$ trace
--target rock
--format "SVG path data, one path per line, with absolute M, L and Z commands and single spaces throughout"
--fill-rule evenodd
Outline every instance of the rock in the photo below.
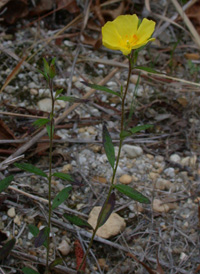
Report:
M 130 80 L 131 83 L 136 84 L 137 84 L 137 83 L 139 76 L 137 75 L 131 75 Z M 139 84 L 141 82 L 139 78 Z
M 154 172 L 150 172 L 149 174 L 149 178 L 154 181 L 156 181 L 160 175 L 159 174 Z
M 39 94 L 38 93 L 38 90 L 33 88 L 30 89 L 30 94 L 35 95 Z
M 177 208 L 177 204 L 175 203 L 165 203 L 162 201 L 158 199 L 154 199 L 153 204 L 153 209 L 155 212 L 159 212 L 159 213 L 163 212 L 167 212 L 172 209 L 176 209 Z
M 7 211 L 7 215 L 12 218 L 14 218 L 16 214 L 15 212 L 15 208 L 13 207 L 12 207 Z
M 101 237 L 107 239 L 113 236 L 117 235 L 125 229 L 126 225 L 126 224 L 123 218 L 121 217 L 116 213 L 112 213 L 104 225 L 100 227 L 97 231 L 96 235 Z M 95 228 L 97 220 L 98 217 L 101 209 L 101 206 L 97 206 L 93 208 L 89 215 L 88 223 L 94 228 Z
M 170 208 L 169 207 L 167 204 L 163 204 L 163 203 L 162 201 L 158 199 L 154 199 L 153 202 L 153 210 L 156 212 L 161 212 L 159 213 L 164 212 L 168 212 Z
M 59 244 L 58 249 L 60 251 L 63 256 L 64 256 L 68 255 L 71 249 L 70 245 L 69 244 L 66 240 L 61 240 L 63 241 Z
M 175 172 L 174 168 L 168 167 L 170 168 L 165 169 L 164 172 L 168 177 L 173 178 L 175 177 Z
M 14 219 L 14 223 L 18 225 L 19 227 L 21 224 L 21 219 L 19 215 L 16 215 Z
M 124 146 L 123 144 L 122 150 L 125 151 L 130 158 L 135 158 L 143 154 L 143 151 L 141 147 L 137 146 L 129 145 L 125 144 Z
M 123 184 L 130 184 L 132 181 L 132 177 L 130 175 L 126 174 L 123 175 L 119 178 L 119 182 Z
M 181 160 L 181 164 L 184 166 L 189 166 L 190 158 L 188 155 L 187 157 L 185 157 Z
M 177 154 L 172 154 L 170 157 L 170 161 L 177 163 L 180 163 L 181 159 L 181 157 Z
M 72 166 L 71 164 L 67 164 L 63 166 L 62 171 L 63 173 L 67 173 L 72 172 L 73 167 Z
M 41 110 L 47 112 L 51 112 L 51 106 L 52 108 L 51 99 L 49 98 L 45 98 L 43 99 L 39 101 L 38 101 L 37 105 L 40 111 Z
M 155 188 L 162 190 L 169 190 L 173 185 L 169 180 L 161 179 L 163 178 L 158 178 L 157 182 L 156 180 Z

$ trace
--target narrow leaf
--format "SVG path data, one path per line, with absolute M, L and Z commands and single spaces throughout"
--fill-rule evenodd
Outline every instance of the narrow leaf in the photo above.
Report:
M 14 175 L 11 175 L 7 177 L 0 181 L 0 193 L 6 189 L 12 181 L 14 177 L 12 176 Z
M 139 192 L 135 190 L 131 187 L 126 185 L 118 184 L 117 185 L 113 185 L 113 187 L 117 189 L 120 192 L 124 194 L 132 199 L 141 203 L 149 204 L 151 203 L 149 199 Z
M 136 66 L 136 67 L 133 68 L 136 69 L 137 69 L 152 73 L 161 74 L 161 73 L 149 67 L 140 66 Z
M 42 117 L 41 119 L 37 119 L 33 124 L 35 126 L 41 127 L 42 126 L 46 125 L 49 121 L 49 119 L 45 118 L 43 119 Z
M 138 126 L 135 127 L 130 129 L 130 132 L 133 134 L 141 131 L 144 130 L 148 129 L 153 127 L 153 125 L 147 124 L 146 125 L 142 125 Z
M 44 76 L 47 81 L 48 81 L 49 78 L 48 77 L 44 72 L 38 69 L 37 70 L 38 72 Z
M 62 93 L 63 91 L 63 89 L 58 89 L 60 90 L 56 90 L 56 96 L 54 97 L 56 97 Z
M 24 267 L 22 270 L 23 273 L 26 274 L 38 274 L 40 273 L 36 271 L 31 268 L 27 267 Z
M 113 143 L 107 128 L 105 124 L 103 126 L 103 145 L 109 162 L 112 168 L 114 169 L 115 159 L 115 153 Z
M 56 58 L 54 57 L 51 62 L 51 63 L 49 67 L 49 76 L 52 80 L 54 78 L 56 74 L 55 63 Z
M 60 100 L 74 103 L 86 103 L 90 101 L 89 99 L 83 99 L 70 96 L 59 96 L 61 97 L 57 97 L 56 100 Z
M 124 139 L 132 135 L 132 133 L 128 131 L 122 131 L 120 134 L 120 139 Z
M 53 209 L 57 208 L 60 204 L 61 204 L 68 198 L 69 194 L 72 189 L 72 188 L 73 187 L 69 186 L 65 188 L 57 194 L 55 198 L 53 199 L 52 208 Z
M 115 95 L 121 98 L 121 94 L 118 92 L 116 92 L 104 86 L 93 84 L 88 83 L 84 81 L 82 81 L 80 82 L 87 86 L 96 90 L 104 91 L 111 94 Z
M 86 263 L 85 259 L 83 263 L 82 263 L 84 255 L 84 251 L 79 240 L 77 238 L 74 243 L 75 247 L 75 252 L 76 262 L 76 266 L 77 274 L 85 273 Z M 81 266 L 82 264 L 82 268 Z M 80 267 L 80 271 L 79 269 Z
M 73 182 L 74 180 L 71 175 L 60 172 L 55 172 L 57 173 L 53 173 L 52 176 L 60 178 L 60 179 L 69 181 Z
M 30 224 L 29 223 L 28 228 L 29 230 L 34 237 L 36 237 L 39 233 L 39 228 L 37 226 Z
M 99 214 L 98 221 L 97 221 L 98 223 L 101 214 L 102 214 L 100 222 L 98 227 L 101 227 L 106 222 L 113 211 L 115 204 L 115 199 L 116 201 L 115 194 L 116 193 L 112 192 L 106 205 L 104 204 Z M 103 210 L 103 214 L 102 212 Z
M 128 130 L 129 131 L 122 131 L 120 134 L 120 138 L 123 139 L 124 139 L 134 134 L 135 133 L 140 132 L 140 131 L 148 129 L 153 127 L 153 125 L 147 124 L 145 125 L 143 125 L 137 126 Z
M 77 216 L 71 215 L 69 215 L 65 213 L 63 216 L 65 216 L 63 217 L 69 221 L 69 222 L 82 228 L 86 228 L 94 230 L 93 229 L 93 227 L 86 221 L 82 219 Z
M 63 263 L 63 262 L 62 258 L 56 258 L 55 260 L 50 263 L 49 268 L 50 270 L 54 268 L 55 266 Z
M 49 75 L 49 65 L 45 58 L 43 58 L 44 72 L 45 77 L 48 77 Z
M 7 257 L 13 248 L 16 242 L 16 241 L 14 238 L 10 240 L 0 249 L 0 261 Z
M 48 227 L 45 227 L 41 230 L 40 231 L 38 235 L 35 239 L 35 240 L 34 244 L 36 248 L 40 247 L 41 245 L 45 244 L 45 242 L 48 236 L 49 232 L 49 231 Z
M 47 132 L 50 139 L 51 133 L 51 131 L 50 133 L 51 129 L 50 125 L 46 125 Z M 53 125 L 52 132 L 52 137 L 54 133 L 54 127 Z
M 20 169 L 33 173 L 40 176 L 47 177 L 47 174 L 45 173 L 40 169 L 30 164 L 24 163 L 15 163 L 14 165 Z

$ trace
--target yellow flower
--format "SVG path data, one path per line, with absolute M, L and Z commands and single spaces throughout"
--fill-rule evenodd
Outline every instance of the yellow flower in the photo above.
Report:
M 144 18 L 139 26 L 139 20 L 136 14 L 132 15 L 122 15 L 118 16 L 113 22 L 108 21 L 102 28 L 102 41 L 104 46 L 110 49 L 115 50 L 120 50 L 124 55 L 128 55 L 132 49 L 136 49 L 142 47 L 150 41 L 155 40 L 155 38 L 150 38 L 155 28 L 155 22 L 151 20 Z

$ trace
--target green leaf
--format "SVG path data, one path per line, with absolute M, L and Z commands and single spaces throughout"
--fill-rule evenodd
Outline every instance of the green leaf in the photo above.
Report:
M 50 125 L 46 125 L 47 132 L 50 139 L 50 134 L 51 126 Z M 54 133 L 54 125 L 52 128 L 52 137 Z
M 115 95 L 121 98 L 121 94 L 118 92 L 116 92 L 104 86 L 93 84 L 88 83 L 84 81 L 82 81 L 80 82 L 87 86 L 96 90 L 104 91 L 111 94 Z
M 132 133 L 128 131 L 122 131 L 120 134 L 120 139 L 124 139 L 132 135 Z
M 29 223 L 28 228 L 29 230 L 34 237 L 36 237 L 39 233 L 39 228 L 37 226 L 30 224 Z
M 43 58 L 44 72 L 45 79 L 47 77 L 48 80 L 49 72 L 49 65 L 45 58 Z
M 0 193 L 6 189 L 13 180 L 14 176 L 12 175 L 9 176 L 0 181 Z
M 49 233 L 49 229 L 48 227 L 44 227 L 43 229 L 39 231 L 39 233 L 35 239 L 35 240 L 34 244 L 36 248 L 41 247 L 39 246 L 44 245 L 46 248 L 47 244 L 45 243 L 46 241 Z
M 65 188 L 57 194 L 55 198 L 53 199 L 52 208 L 53 209 L 57 208 L 60 204 L 61 204 L 68 198 L 69 194 L 72 189 L 72 188 L 73 187 L 69 186 Z
M 141 70 L 152 73 L 161 74 L 161 73 L 149 67 L 140 66 L 137 66 L 133 68 L 136 69 Z
M 31 268 L 27 267 L 24 267 L 22 270 L 23 273 L 26 274 L 40 274 L 40 273 L 36 271 Z
M 148 129 L 153 127 L 153 125 L 147 124 L 145 125 L 143 125 L 137 126 L 128 130 L 129 131 L 122 131 L 120 134 L 120 138 L 123 139 L 132 135 L 135 133 L 140 132 L 140 131 Z
M 112 186 L 120 192 L 124 194 L 132 199 L 141 203 L 149 204 L 151 203 L 149 199 L 139 192 L 135 190 L 131 187 L 126 185 L 119 184 L 115 185 Z
M 147 124 L 145 125 L 140 125 L 130 129 L 130 132 L 133 134 L 141 131 L 144 130 L 148 129 L 153 127 L 153 125 Z
M 56 172 L 52 174 L 52 176 L 60 178 L 60 179 L 69 181 L 74 182 L 74 180 L 71 175 L 64 173 L 60 172 Z
M 48 81 L 48 76 L 42 71 L 38 69 L 37 70 L 38 72 L 44 76 L 47 81 Z
M 109 162 L 112 168 L 114 169 L 115 159 L 115 152 L 111 137 L 105 124 L 103 126 L 103 145 Z
M 47 177 L 47 174 L 45 173 L 40 169 L 30 164 L 24 163 L 15 163 L 14 165 L 20 169 L 33 173 L 40 176 Z
M 69 222 L 82 228 L 87 228 L 93 230 L 93 227 L 86 221 L 82 219 L 77 216 L 73 215 L 69 215 L 65 213 L 63 216 L 65 216 L 63 217 L 69 221 Z
M 55 266 L 63 263 L 63 262 L 62 258 L 56 258 L 55 260 L 50 263 L 49 268 L 50 270 L 54 268 Z
M 115 204 L 115 199 L 116 201 L 115 194 L 116 193 L 112 192 L 106 205 L 105 207 L 105 202 L 99 214 L 98 221 L 97 221 L 98 223 L 101 214 L 102 214 L 100 222 L 98 227 L 100 227 L 106 223 L 104 222 L 106 222 L 113 211 Z M 102 213 L 103 210 L 103 215 Z
M 56 100 L 60 100 L 74 103 L 86 103 L 90 101 L 89 99 L 83 99 L 70 96 L 59 96 L 61 97 L 57 97 Z
M 49 67 L 49 76 L 52 80 L 54 78 L 56 74 L 55 63 L 56 58 L 54 57 L 51 62 L 51 63 Z
M 44 118 L 44 120 L 42 117 L 41 119 L 37 119 L 33 124 L 35 126 L 41 127 L 42 126 L 46 125 L 49 121 L 49 119 L 48 118 Z
M 56 90 L 56 94 L 55 97 L 56 97 L 62 93 L 63 91 L 63 89 L 58 89 L 60 90 Z
M 12 239 L 7 242 L 6 243 L 0 250 L 0 261 L 7 257 L 13 248 L 16 242 L 16 241 L 14 238 Z

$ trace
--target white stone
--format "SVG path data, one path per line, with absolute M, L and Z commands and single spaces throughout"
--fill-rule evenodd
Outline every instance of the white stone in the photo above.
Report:
M 12 207 L 7 211 L 7 215 L 12 218 L 14 218 L 16 214 L 15 212 L 15 208 L 13 207 Z
M 63 256 L 64 256 L 68 255 L 71 249 L 70 245 L 69 244 L 66 240 L 61 240 L 63 241 L 59 244 L 58 249 L 60 251 Z
M 38 101 L 37 105 L 40 111 L 41 110 L 47 112 L 51 112 L 52 102 L 51 104 L 51 99 L 49 98 L 45 98 L 43 99 L 39 101 Z
M 164 172 L 168 177 L 173 178 L 175 177 L 175 172 L 174 168 L 168 167 L 170 168 L 165 169 Z
M 110 217 L 108 219 L 105 224 L 98 229 L 96 235 L 106 239 L 111 237 L 117 235 L 125 229 L 126 225 L 126 224 L 123 218 L 121 217 L 116 213 L 111 213 Z M 97 221 L 101 208 L 101 206 L 97 206 L 93 208 L 89 215 L 88 223 L 94 228 L 95 228 Z
M 170 161 L 177 163 L 180 163 L 181 159 L 181 157 L 177 154 L 172 154 L 170 157 Z
M 135 158 L 143 154 L 143 151 L 141 147 L 132 145 L 125 144 L 124 146 L 123 144 L 122 150 L 125 151 L 130 158 Z

